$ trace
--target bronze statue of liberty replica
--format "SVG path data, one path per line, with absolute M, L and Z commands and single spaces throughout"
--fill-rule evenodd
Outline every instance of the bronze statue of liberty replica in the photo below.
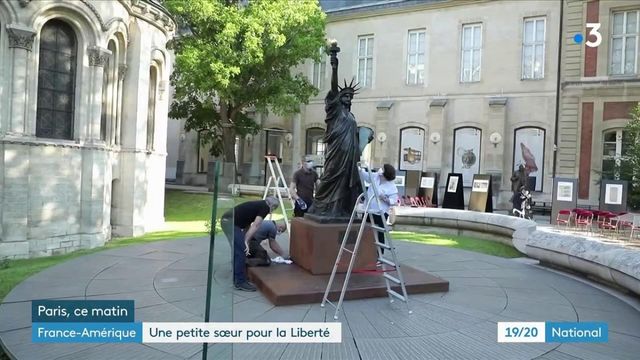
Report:
M 355 118 L 351 111 L 351 102 L 358 89 L 357 84 L 344 82 L 344 87 L 338 87 L 338 62 L 337 53 L 341 50 L 333 40 L 328 49 L 332 69 L 331 88 L 325 97 L 326 129 L 324 137 L 325 149 L 325 157 L 324 168 L 316 194 L 314 202 L 307 214 L 310 219 L 318 221 L 338 221 L 342 218 L 349 218 L 354 208 L 357 197 L 361 194 L 362 190 L 357 164 L 360 160 L 361 152 L 366 144 L 360 144 L 359 131 Z M 370 135 L 368 141 L 372 140 L 374 136 Z

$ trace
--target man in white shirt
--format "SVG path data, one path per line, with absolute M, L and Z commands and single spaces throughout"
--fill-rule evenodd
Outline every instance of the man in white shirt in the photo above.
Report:
M 370 210 L 375 224 L 380 227 L 385 227 L 384 222 L 388 221 L 389 215 L 397 204 L 398 200 L 398 189 L 394 182 L 396 175 L 396 170 L 391 164 L 384 164 L 383 168 L 374 173 L 370 176 L 368 171 L 360 168 L 362 179 L 371 184 L 368 189 L 367 196 L 367 200 L 374 195 L 373 184 L 377 187 L 379 198 L 379 202 L 375 198 L 371 200 Z M 378 237 L 380 242 L 384 243 L 384 233 L 379 230 Z M 384 254 L 384 247 L 380 251 Z M 380 207 L 378 207 L 378 202 Z

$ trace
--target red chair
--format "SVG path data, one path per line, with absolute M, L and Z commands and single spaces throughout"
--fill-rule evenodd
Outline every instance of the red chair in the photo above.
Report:
M 571 221 L 572 211 L 568 209 L 563 209 L 558 212 L 556 220 L 557 225 L 564 225 L 569 228 Z
M 580 210 L 576 212 L 576 221 L 575 219 L 576 226 L 579 230 L 583 226 L 586 231 L 591 232 L 592 228 L 593 218 L 593 212 L 585 210 L 579 209 Z
M 606 230 L 618 233 L 619 227 L 619 218 L 618 220 L 616 214 L 609 212 L 600 212 L 600 216 L 603 220 L 601 224 L 600 223 L 600 227 L 603 231 Z
M 610 213 L 605 211 L 593 210 L 595 211 L 592 211 L 597 231 L 598 230 L 604 230 L 604 225 L 607 221 L 608 217 Z
M 636 231 L 640 230 L 640 216 L 633 216 L 633 221 L 632 221 L 630 229 L 631 229 L 629 241 L 633 240 L 633 235 L 635 230 Z

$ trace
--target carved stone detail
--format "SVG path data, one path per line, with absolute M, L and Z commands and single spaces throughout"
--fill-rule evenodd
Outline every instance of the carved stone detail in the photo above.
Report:
M 111 54 L 110 50 L 94 46 L 87 48 L 89 59 L 89 65 L 92 66 L 104 67 L 108 60 Z
M 127 71 L 127 65 L 124 64 L 120 64 L 118 70 L 118 78 L 122 80 L 123 79 L 125 78 Z
M 109 29 L 106 25 L 100 14 L 92 3 L 87 0 L 81 0 L 81 2 L 85 4 L 92 12 L 97 18 L 100 24 L 103 31 L 107 31 Z
M 19 3 L 21 7 L 25 7 L 33 0 L 19 0 Z
M 32 51 L 33 44 L 36 33 L 33 29 L 19 25 L 8 24 L 6 28 L 8 33 L 9 45 L 10 48 L 21 48 L 30 51 Z

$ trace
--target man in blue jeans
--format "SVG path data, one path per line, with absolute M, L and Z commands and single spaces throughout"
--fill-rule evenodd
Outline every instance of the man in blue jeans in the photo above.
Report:
M 270 196 L 263 200 L 251 201 L 243 203 L 224 213 L 221 218 L 221 226 L 233 250 L 233 274 L 235 288 L 244 291 L 256 291 L 255 285 L 248 281 L 246 274 L 246 257 L 249 253 L 249 242 L 254 236 L 256 232 L 260 227 L 264 218 L 278 207 L 278 202 L 276 198 Z

